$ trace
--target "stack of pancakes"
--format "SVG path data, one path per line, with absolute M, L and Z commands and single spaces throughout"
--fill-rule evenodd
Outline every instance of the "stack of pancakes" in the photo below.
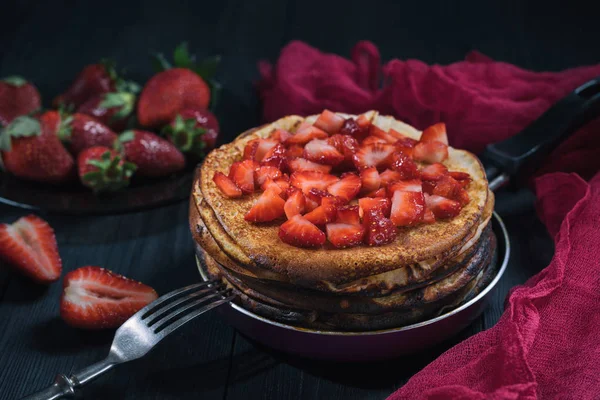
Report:
M 466 189 L 471 200 L 456 218 L 400 229 L 394 242 L 380 247 L 359 246 L 340 250 L 327 246 L 317 249 L 298 248 L 284 243 L 278 237 L 279 223 L 252 225 L 243 218 L 259 195 L 258 193 L 238 199 L 230 199 L 222 195 L 212 179 L 215 172 L 227 172 L 232 163 L 241 159 L 245 145 L 252 139 L 268 137 L 275 128 L 291 130 L 306 119 L 296 116 L 288 116 L 273 123 L 244 133 L 232 142 L 212 151 L 198 170 L 190 203 L 190 227 L 197 246 L 197 254 L 206 275 L 222 280 L 239 294 L 238 301 L 244 308 L 270 319 L 291 325 L 322 330 L 361 331 L 398 327 L 435 317 L 472 298 L 491 281 L 495 273 L 496 239 L 491 229 L 491 218 L 494 205 L 494 197 L 488 186 L 483 167 L 474 154 L 449 147 L 449 157 L 444 163 L 450 170 L 468 172 L 473 180 Z M 392 128 L 418 140 L 420 131 L 390 117 L 375 115 L 372 123 L 385 130 Z M 314 116 L 306 118 L 307 123 L 316 120 Z

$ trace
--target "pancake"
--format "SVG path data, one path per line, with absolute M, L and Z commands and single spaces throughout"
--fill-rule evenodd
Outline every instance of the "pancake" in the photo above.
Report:
M 478 224 L 488 199 L 487 182 L 483 168 L 475 156 L 466 151 L 449 148 L 449 158 L 444 163 L 450 170 L 468 172 L 473 180 L 467 189 L 471 200 L 457 217 L 432 224 L 400 229 L 395 242 L 377 247 L 362 246 L 337 250 L 327 246 L 317 249 L 304 249 L 285 244 L 278 237 L 279 223 L 261 224 L 249 224 L 242 218 L 259 195 L 258 193 L 238 199 L 229 199 L 223 196 L 212 180 L 214 173 L 218 171 L 225 172 L 234 161 L 240 160 L 246 143 L 255 138 L 266 137 L 276 128 L 291 129 L 304 119 L 297 116 L 290 116 L 260 128 L 244 133 L 233 142 L 214 150 L 209 154 L 200 168 L 199 185 L 195 186 L 192 198 L 206 227 L 222 251 L 235 263 L 246 269 L 254 268 L 251 273 L 266 271 L 274 272 L 282 280 L 309 287 L 325 282 L 335 285 L 349 282 L 427 260 L 439 260 L 438 267 L 457 252 Z M 384 129 L 391 127 L 410 137 L 418 139 L 421 132 L 392 118 L 376 115 L 373 123 Z

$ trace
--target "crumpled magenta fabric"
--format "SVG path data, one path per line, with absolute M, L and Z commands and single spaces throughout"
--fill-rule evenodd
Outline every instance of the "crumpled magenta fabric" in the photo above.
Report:
M 540 217 L 555 238 L 555 255 L 550 265 L 524 284 L 513 289 L 507 299 L 505 312 L 494 327 L 471 337 L 446 352 L 416 375 L 388 399 L 600 399 L 600 172 L 600 120 L 596 120 L 576 133 L 554 151 L 539 172 L 535 184 Z M 325 54 L 301 42 L 293 42 L 284 48 L 275 67 L 263 62 L 260 66 L 262 78 L 258 86 L 264 104 L 263 117 L 267 122 L 291 114 L 305 115 L 318 113 L 324 108 L 354 114 L 374 108 L 403 120 L 421 129 L 438 121 L 447 123 L 450 144 L 479 153 L 490 142 L 498 141 L 517 133 L 559 99 L 586 81 L 600 75 L 600 66 L 581 67 L 559 72 L 531 72 L 506 63 L 496 62 L 476 52 L 470 53 L 465 60 L 446 66 L 431 66 L 416 60 L 392 60 L 381 68 L 378 49 L 370 42 L 358 42 L 352 53 L 352 61 L 336 55 Z M 380 78 L 384 81 L 383 89 L 378 89 Z
M 275 66 L 263 61 L 259 65 L 261 79 L 257 85 L 263 104 L 263 121 L 269 122 L 290 114 L 308 115 L 319 113 L 325 108 L 339 112 L 359 113 L 372 109 L 391 115 L 421 129 L 440 121 L 446 122 L 451 145 L 478 153 L 489 143 L 502 140 L 518 132 L 538 117 L 554 103 L 584 82 L 600 75 L 600 65 L 574 68 L 560 72 L 531 72 L 507 63 L 496 62 L 477 52 L 470 52 L 464 60 L 447 66 L 429 65 L 417 60 L 393 60 L 382 66 L 379 53 L 375 45 L 366 41 L 358 42 L 351 52 L 351 60 L 332 54 L 326 54 L 302 42 L 294 41 L 283 48 Z M 580 131 L 556 149 L 542 169 L 543 172 L 561 171 L 576 172 L 588 180 L 600 166 L 600 134 L 600 119 Z

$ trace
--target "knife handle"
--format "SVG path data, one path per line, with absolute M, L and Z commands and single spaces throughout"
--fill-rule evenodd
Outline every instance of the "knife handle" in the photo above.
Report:
M 484 164 L 493 166 L 490 170 L 493 176 L 487 176 L 490 181 L 502 173 L 513 177 L 520 173 L 526 173 L 535 168 L 542 158 L 546 156 L 566 138 L 584 125 L 600 115 L 600 76 L 585 83 L 577 88 L 571 93 L 556 103 L 541 116 L 519 133 L 503 141 L 488 145 L 481 156 Z

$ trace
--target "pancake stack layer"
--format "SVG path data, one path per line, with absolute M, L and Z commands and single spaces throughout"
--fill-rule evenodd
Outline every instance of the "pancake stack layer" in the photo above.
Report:
M 227 172 L 232 163 L 241 159 L 246 144 L 252 139 L 268 137 L 276 128 L 293 131 L 305 118 L 290 115 L 271 124 L 245 132 L 234 141 L 211 152 L 198 170 L 190 202 L 190 226 L 201 266 L 209 277 L 221 279 L 239 295 L 237 301 L 245 308 L 269 319 L 296 326 L 322 330 L 363 331 L 393 328 L 429 319 L 448 311 L 473 297 L 487 285 L 495 275 L 496 239 L 490 227 L 495 197 L 489 190 L 483 167 L 473 154 L 450 147 L 448 159 L 443 162 L 450 170 L 470 173 L 472 181 L 467 188 L 470 200 L 457 217 L 427 225 L 399 228 L 397 237 L 391 244 L 375 247 L 361 246 L 337 250 L 331 246 L 315 249 L 298 248 L 282 242 L 278 237 L 279 223 L 251 224 L 243 219 L 259 194 L 231 200 L 219 191 L 212 179 L 216 172 Z M 386 131 L 392 128 L 414 139 L 420 139 L 419 131 L 395 119 L 371 113 L 373 124 Z M 315 116 L 306 118 L 306 122 L 313 123 Z

